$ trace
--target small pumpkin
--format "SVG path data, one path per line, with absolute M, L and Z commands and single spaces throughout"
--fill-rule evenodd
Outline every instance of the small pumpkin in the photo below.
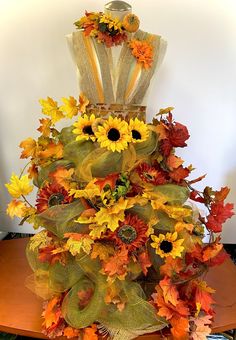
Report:
M 134 14 L 130 13 L 131 14 L 127 14 L 123 19 L 123 23 L 122 21 L 123 26 L 125 29 L 126 30 L 131 33 L 136 32 L 138 30 L 140 23 L 140 21 L 138 17 Z

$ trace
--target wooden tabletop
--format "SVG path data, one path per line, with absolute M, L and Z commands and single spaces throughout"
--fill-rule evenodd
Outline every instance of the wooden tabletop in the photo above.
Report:
M 24 239 L 18 239 L 14 240 L 0 241 L 0 331 L 9 333 L 22 335 L 42 339 L 47 339 L 41 332 L 41 326 L 42 320 L 40 316 L 42 312 L 42 300 L 36 296 L 29 290 L 24 285 L 25 280 L 32 272 L 27 262 L 25 255 L 25 248 L 29 238 Z M 215 320 L 213 326 L 214 333 L 236 328 L 236 267 L 231 260 L 227 260 L 223 265 L 211 268 L 207 275 L 206 280 L 211 287 L 215 288 L 217 292 L 214 297 L 216 304 L 215 308 L 216 312 Z M 158 340 L 158 334 L 153 335 L 147 335 L 139 337 L 140 340 Z

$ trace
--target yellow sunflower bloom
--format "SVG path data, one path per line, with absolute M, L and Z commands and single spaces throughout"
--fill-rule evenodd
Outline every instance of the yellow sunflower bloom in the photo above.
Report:
M 120 152 L 123 150 L 127 149 L 129 141 L 130 143 L 131 141 L 131 137 L 128 126 L 127 122 L 123 120 L 123 121 L 119 118 L 113 118 L 110 116 L 108 120 L 102 125 L 98 127 L 98 131 L 94 132 L 101 146 L 110 150 L 113 152 L 118 151 L 116 152 Z
M 130 120 L 129 125 L 129 130 L 132 138 L 132 142 L 134 143 L 138 143 L 146 141 L 149 135 L 149 133 L 148 126 L 142 121 L 141 121 L 137 118 L 133 119 Z
M 22 218 L 24 215 L 25 210 L 26 206 L 24 202 L 16 200 L 13 200 L 8 204 L 6 212 L 12 219 L 14 216 Z
M 6 188 L 7 188 L 10 195 L 15 198 L 19 198 L 22 195 L 27 195 L 33 190 L 33 186 L 30 185 L 30 181 L 28 175 L 25 175 L 20 178 L 16 175 L 13 173 L 10 179 L 10 183 L 5 184 Z
M 160 234 L 159 236 L 154 235 L 150 235 L 153 242 L 151 245 L 155 250 L 156 254 L 163 258 L 171 256 L 172 258 L 181 257 L 182 251 L 183 253 L 184 247 L 181 245 L 184 241 L 184 239 L 177 239 L 178 235 L 177 232 L 173 232 L 175 233 Z
M 96 139 L 95 135 L 94 134 L 92 126 L 96 119 L 95 115 L 93 113 L 90 117 L 86 114 L 82 115 L 84 116 L 79 117 L 77 122 L 72 125 L 75 127 L 72 132 L 77 135 L 78 135 L 76 138 L 77 141 L 84 140 L 90 140 L 95 141 Z

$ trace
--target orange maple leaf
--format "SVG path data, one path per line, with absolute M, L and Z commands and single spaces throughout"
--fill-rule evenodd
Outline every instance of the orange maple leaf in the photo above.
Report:
M 37 130 L 42 133 L 43 136 L 45 137 L 49 137 L 50 135 L 51 130 L 50 129 L 52 123 L 51 119 L 48 118 L 44 119 L 44 118 L 39 120 L 41 125 L 40 126 Z
M 171 170 L 174 169 L 178 168 L 179 166 L 183 164 L 184 161 L 179 157 L 176 156 L 172 154 L 168 156 L 166 164 L 167 164 L 167 165 Z
M 184 179 L 189 175 L 190 171 L 188 168 L 183 168 L 182 164 L 181 166 L 180 166 L 172 171 L 172 172 L 169 173 L 169 175 L 172 179 L 178 183 Z
M 96 334 L 97 330 L 97 327 L 94 323 L 92 326 L 84 329 L 83 340 L 98 340 L 98 335 Z
M 223 246 L 222 244 L 218 243 L 214 243 L 212 244 L 211 244 L 207 246 L 203 249 L 203 260 L 204 262 L 209 260 L 210 259 L 211 259 L 218 255 L 221 250 L 222 250 Z
M 172 336 L 173 334 L 173 339 L 180 340 L 185 340 L 189 339 L 189 323 L 188 319 L 181 317 L 179 318 L 174 318 L 170 320 L 171 326 L 172 326 L 171 330 Z
M 166 303 L 163 297 L 163 293 L 160 287 L 156 286 L 157 294 L 156 293 L 152 294 L 152 299 L 153 297 L 154 302 L 158 307 L 158 315 L 162 317 L 164 317 L 168 320 L 172 319 L 174 317 L 187 317 L 189 314 L 189 310 L 185 302 L 181 300 L 178 300 L 178 302 L 176 306 L 175 306 L 170 303 Z
M 181 269 L 182 271 L 184 267 L 182 259 L 178 258 L 167 257 L 165 263 L 165 264 L 160 267 L 160 271 L 162 275 L 166 275 L 169 277 L 170 277 L 181 272 Z
M 142 252 L 142 253 L 138 255 L 138 260 L 141 266 L 143 272 L 145 276 L 146 276 L 148 272 L 148 268 L 152 266 L 152 262 L 150 260 L 149 256 L 147 252 Z
M 111 246 L 106 244 L 106 245 L 99 242 L 98 242 L 94 244 L 92 249 L 91 258 L 94 259 L 98 257 L 100 260 L 107 261 L 111 255 L 114 255 L 114 248 Z
M 206 313 L 211 314 L 212 312 L 211 306 L 214 302 L 213 298 L 212 298 L 211 294 L 215 292 L 215 290 L 208 286 L 207 285 L 205 281 L 199 280 L 197 280 L 194 282 L 196 286 L 195 297 L 195 302 L 201 304 L 201 309 L 205 311 Z
M 216 191 L 215 194 L 215 201 L 219 202 L 220 201 L 224 201 L 228 195 L 230 191 L 231 190 L 227 187 L 222 187 L 220 191 Z
M 86 234 L 72 233 L 65 233 L 64 236 L 64 238 L 70 238 L 74 240 L 80 241 L 85 235 Z
M 44 326 L 47 328 L 51 327 L 53 324 L 57 324 L 59 321 L 61 315 L 61 311 L 59 310 L 58 309 L 58 305 L 60 301 L 60 297 L 59 296 L 55 296 L 48 302 L 44 311 L 42 314 L 42 315 L 44 318 Z
M 112 190 L 116 187 L 115 186 L 117 180 L 119 176 L 119 174 L 111 174 L 109 175 L 103 179 L 99 179 L 94 183 L 99 186 L 101 191 L 102 191 L 105 186 L 108 185 L 109 185 Z
M 60 143 L 56 144 L 52 142 L 50 142 L 47 146 L 45 150 L 39 152 L 38 155 L 41 158 L 55 158 L 59 159 L 63 157 L 63 144 L 59 142 Z
M 68 190 L 72 187 L 70 187 L 70 182 L 72 179 L 72 175 L 74 174 L 74 170 L 73 168 L 69 169 L 67 169 L 63 167 L 58 167 L 54 172 L 50 173 L 49 177 L 53 179 L 53 181 L 54 181 L 61 186 L 62 186 L 67 190 Z
M 164 299 L 167 304 L 169 302 L 175 306 L 178 304 L 179 294 L 176 287 L 171 281 L 171 279 L 166 276 L 164 279 L 159 282 L 160 287 L 162 288 L 163 294 Z
M 33 179 L 37 179 L 38 175 L 38 167 L 34 164 L 31 163 L 31 166 L 29 167 L 27 171 L 29 175 L 29 178 Z
M 67 337 L 68 339 L 76 337 L 79 337 L 80 333 L 80 330 L 75 328 L 73 328 L 69 326 L 65 328 L 63 332 L 63 335 Z
M 107 262 L 103 264 L 104 272 L 110 276 L 112 276 L 116 274 L 119 276 L 125 276 L 125 275 L 127 271 L 127 265 L 129 262 L 128 254 L 128 250 L 124 248 L 121 249 L 121 250 L 117 252 L 114 256 L 110 257 L 108 261 Z
M 22 148 L 24 149 L 21 154 L 20 158 L 24 158 L 35 157 L 37 153 L 37 142 L 33 139 L 30 137 L 26 139 L 19 144 L 20 148 Z
M 155 127 L 155 131 L 156 131 L 158 135 L 158 139 L 160 140 L 168 138 L 168 129 L 165 124 L 161 122 L 160 124 Z

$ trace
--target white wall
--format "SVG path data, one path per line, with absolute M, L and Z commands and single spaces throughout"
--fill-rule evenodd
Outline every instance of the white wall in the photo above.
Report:
M 236 76 L 236 0 L 150 0 L 140 1 L 130 0 L 134 12 L 140 16 L 143 29 L 164 36 L 168 42 L 168 51 L 160 71 L 158 80 L 155 84 L 150 95 L 149 117 L 161 107 L 174 106 L 176 120 L 186 124 L 189 128 L 191 135 L 188 148 L 181 151 L 182 158 L 197 167 L 194 177 L 204 173 L 208 174 L 207 179 L 200 184 L 199 188 L 209 185 L 215 188 L 228 185 L 232 188 L 229 200 L 236 202 L 236 159 L 235 155 L 236 145 L 235 129 L 236 123 L 236 98 L 235 94 Z M 84 10 L 102 10 L 105 1 L 45 0 L 0 0 L 0 72 L 1 78 L 0 93 L 0 178 L 2 183 L 7 182 L 13 170 L 18 173 L 25 163 L 19 160 L 20 150 L 17 146 L 19 142 L 29 136 L 35 136 L 40 114 L 38 99 L 48 96 L 59 99 L 63 96 L 77 95 L 77 87 L 75 70 L 69 54 L 64 36 L 73 30 L 72 23 L 82 15 Z M 236 243 L 236 217 L 226 224 L 222 241 Z M 31 231 L 30 227 L 18 227 L 16 221 L 12 222 L 1 213 L 1 230 Z M 8 197 L 1 183 L 1 209 L 3 212 Z

